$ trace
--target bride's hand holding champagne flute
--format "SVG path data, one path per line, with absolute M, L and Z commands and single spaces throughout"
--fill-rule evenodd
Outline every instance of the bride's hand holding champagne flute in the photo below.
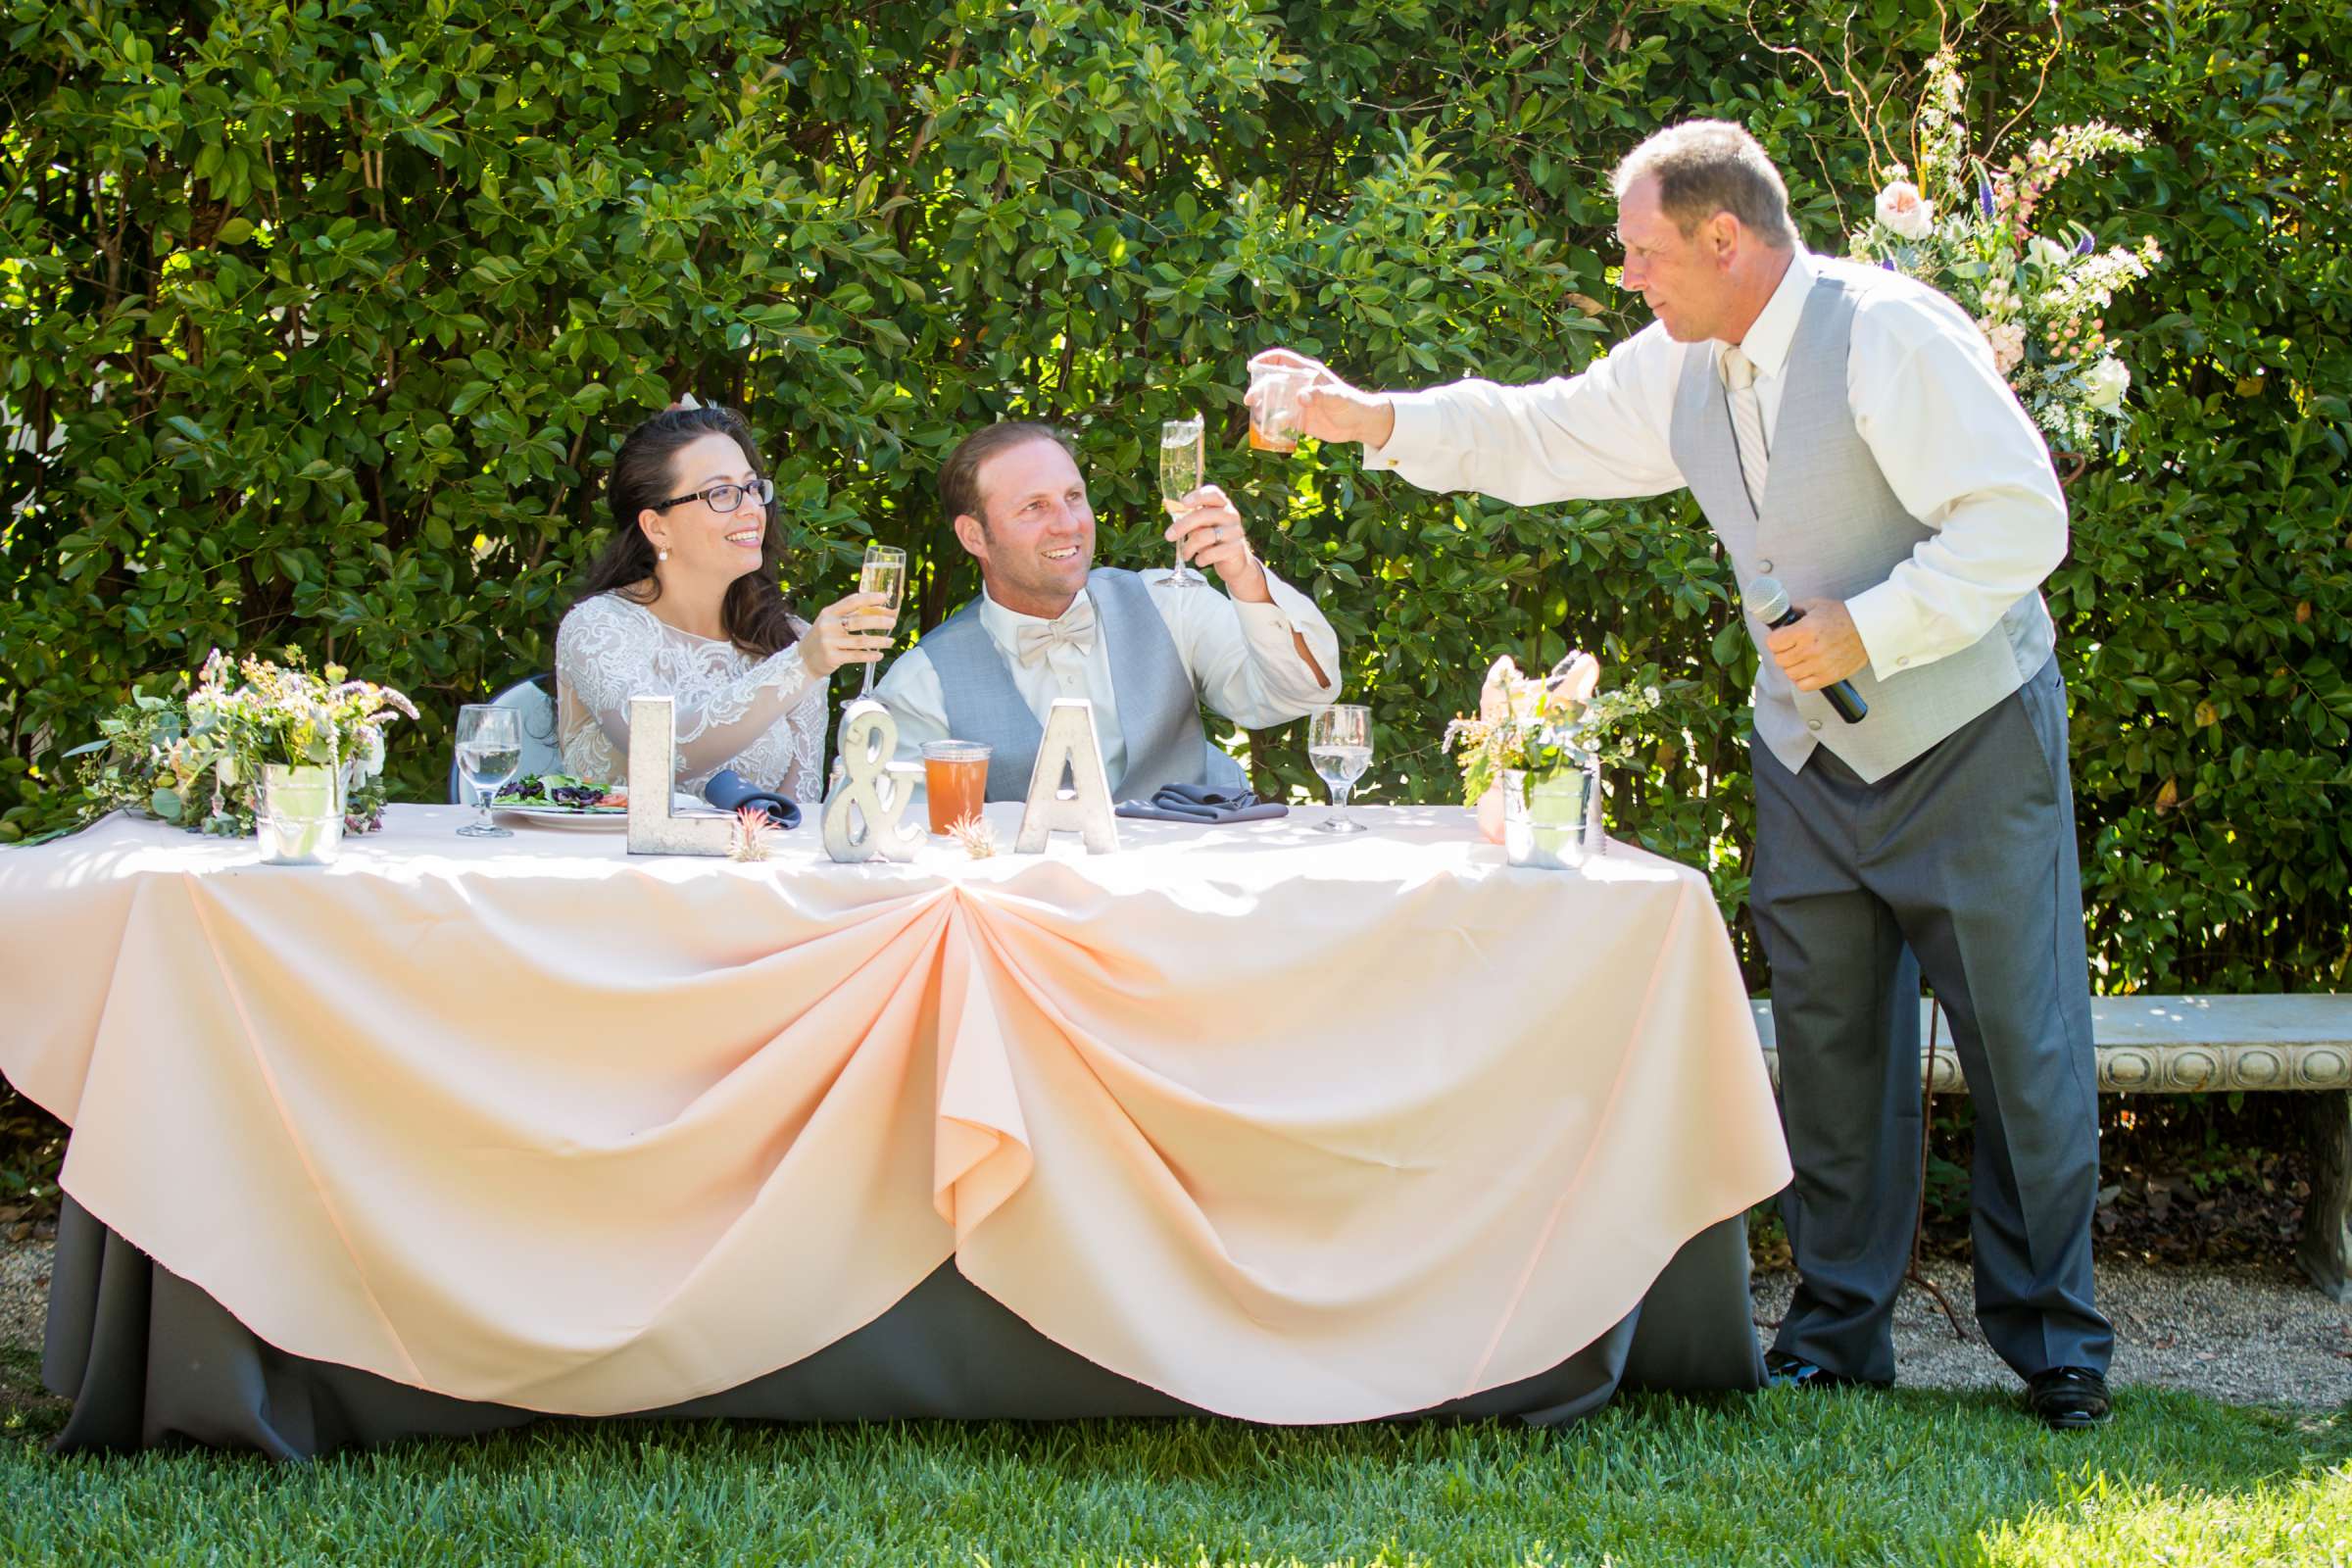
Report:
M 895 627 L 895 620 L 903 600 L 906 569 L 906 552 L 901 548 L 868 543 L 861 564 L 859 594 L 876 601 L 889 612 L 888 624 L 884 626 L 884 649 L 888 647 L 888 632 Z M 869 660 L 865 666 L 860 695 L 869 697 L 873 688 L 875 662 Z
M 859 591 L 841 598 L 819 610 L 801 640 L 803 662 L 819 680 L 850 663 L 863 663 L 869 691 L 874 664 L 890 651 L 901 595 L 895 591 L 888 593 Z

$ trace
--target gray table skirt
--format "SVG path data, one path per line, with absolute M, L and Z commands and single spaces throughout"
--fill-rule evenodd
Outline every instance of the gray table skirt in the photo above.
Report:
M 109 1451 L 186 1443 L 254 1449 L 287 1460 L 419 1436 L 468 1436 L 559 1417 L 422 1392 L 367 1372 L 286 1353 L 260 1340 L 204 1291 L 158 1265 L 69 1198 L 60 1220 L 46 1331 L 44 1382 L 74 1404 L 56 1449 Z M 778 1421 L 854 1421 L 915 1418 L 1014 1419 L 1202 1415 L 1206 1412 L 1100 1367 L 1043 1336 L 965 1280 L 948 1262 L 878 1319 L 810 1356 L 723 1393 L 613 1419 L 739 1417 Z M 1418 1412 L 1419 1417 L 1511 1417 L 1541 1426 L 1570 1422 L 1601 1408 L 1618 1390 L 1750 1391 L 1762 1385 L 1761 1359 L 1751 1321 L 1744 1218 L 1735 1215 L 1685 1245 L 1633 1313 L 1602 1337 L 1538 1376 Z

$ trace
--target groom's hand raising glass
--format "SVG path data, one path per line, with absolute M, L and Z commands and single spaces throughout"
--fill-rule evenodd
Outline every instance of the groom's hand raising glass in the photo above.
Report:
M 1184 508 L 1166 529 L 1165 537 L 1176 544 L 1179 560 L 1214 569 L 1233 602 L 1267 606 L 1275 602 L 1266 571 L 1250 546 L 1242 518 L 1226 493 L 1217 485 L 1205 485 L 1170 505 Z M 1303 631 L 1294 625 L 1292 633 L 1294 647 L 1318 686 L 1329 686 L 1330 679 L 1308 645 Z
M 1164 536 L 1176 544 L 1179 558 L 1196 566 L 1214 568 L 1233 599 L 1263 604 L 1271 600 L 1263 569 L 1250 548 L 1241 516 L 1222 488 L 1208 484 L 1182 498 L 1183 512 L 1169 523 Z
M 1295 394 L 1295 419 L 1300 433 L 1318 440 L 1356 442 L 1372 448 L 1386 445 L 1395 429 L 1395 413 L 1387 395 L 1363 392 L 1346 383 L 1320 362 L 1287 349 L 1277 348 L 1261 352 L 1250 360 L 1250 367 L 1312 372 L 1312 380 Z

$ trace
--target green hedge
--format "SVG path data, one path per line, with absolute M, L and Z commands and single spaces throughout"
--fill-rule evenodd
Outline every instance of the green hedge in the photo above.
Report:
M 1453 777 L 1436 743 L 1492 654 L 1602 647 L 1617 672 L 1676 682 L 1679 736 L 1619 791 L 1619 826 L 1712 872 L 1737 912 L 1749 824 L 1741 702 L 1753 659 L 1727 614 L 1728 574 L 1687 500 L 1516 510 L 1362 476 L 1349 453 L 1279 463 L 1240 447 L 1242 361 L 1275 341 L 1320 351 L 1363 383 L 1533 378 L 1582 365 L 1642 316 L 1613 285 L 1608 168 L 1650 127 L 1699 110 L 1742 119 L 1785 164 L 1807 241 L 1832 250 L 1871 190 L 1861 135 L 1807 60 L 1760 47 L 1725 0 L 1593 8 L 1533 0 L 847 6 L 736 0 L 116 5 L 6 0 L 0 100 L 0 393 L 15 428 L 0 469 L 0 837 L 55 826 L 74 809 L 61 759 L 138 674 L 193 668 L 210 646 L 299 646 L 415 694 L 429 715 L 396 741 L 396 780 L 415 798 L 438 797 L 455 705 L 548 662 L 568 579 L 598 541 L 600 478 L 619 431 L 681 390 L 744 405 L 767 436 L 808 599 L 843 591 L 868 534 L 913 547 L 920 621 L 934 623 L 973 583 L 931 510 L 935 463 L 961 430 L 1004 414 L 1049 416 L 1082 428 L 1109 563 L 1162 561 L 1143 435 L 1163 415 L 1206 409 L 1223 440 L 1211 475 L 1243 495 L 1272 565 L 1318 596 L 1347 640 L 1347 686 L 1376 705 L 1383 758 L 1367 799 L 1445 799 Z M 2347 427 L 2352 10 L 2341 0 L 2230 6 L 2057 7 L 2068 40 L 2034 96 L 2055 37 L 2043 4 L 1954 6 L 1978 136 L 2096 117 L 2151 132 L 2145 152 L 2061 189 L 2056 205 L 2111 241 L 2154 233 L 2170 264 L 2109 320 L 2139 373 L 2132 442 L 2075 484 L 2075 549 L 2049 589 L 2072 685 L 2085 879 L 2102 988 L 2311 989 L 2339 985 L 2347 958 Z M 1764 36 L 1857 67 L 1895 121 L 1936 31 L 1935 0 L 1782 1 L 1752 11 Z M 1253 737 L 1261 781 L 1308 783 L 1298 737 Z

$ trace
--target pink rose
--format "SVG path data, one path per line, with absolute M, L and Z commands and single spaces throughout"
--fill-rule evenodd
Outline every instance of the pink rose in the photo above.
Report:
M 1932 207 L 1913 184 L 1905 179 L 1889 182 L 1879 194 L 1876 203 L 1876 216 L 1881 223 L 1898 236 L 1915 241 L 1926 238 L 1932 230 L 1934 218 Z

